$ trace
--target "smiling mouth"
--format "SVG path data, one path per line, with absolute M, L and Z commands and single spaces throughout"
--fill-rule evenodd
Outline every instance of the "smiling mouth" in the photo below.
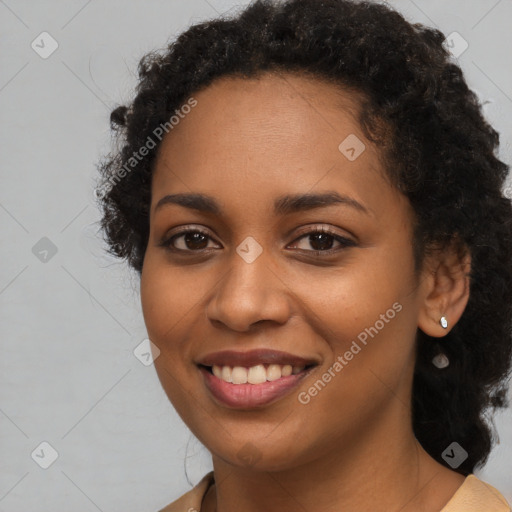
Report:
M 240 410 L 251 410 L 269 405 L 287 396 L 320 365 L 315 363 L 297 367 L 289 365 L 259 364 L 250 368 L 238 366 L 233 367 L 227 366 L 210 366 L 198 363 L 198 367 L 210 396 L 219 405 Z
M 307 372 L 318 364 L 312 364 L 297 366 L 277 364 L 260 364 L 250 367 L 224 365 L 226 366 L 214 365 L 211 366 L 199 364 L 198 366 L 204 369 L 210 374 L 227 383 L 238 385 L 245 384 L 251 384 L 256 385 L 275 381 L 291 375 L 299 375 Z

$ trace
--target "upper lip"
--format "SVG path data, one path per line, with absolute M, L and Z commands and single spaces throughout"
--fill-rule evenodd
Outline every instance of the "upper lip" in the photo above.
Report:
M 307 366 L 313 364 L 319 364 L 314 359 L 302 357 L 286 352 L 267 349 L 256 349 L 244 352 L 229 350 L 222 351 L 209 354 L 199 359 L 196 364 L 207 366 L 235 366 L 250 367 L 262 364 L 273 364 L 299 366 Z

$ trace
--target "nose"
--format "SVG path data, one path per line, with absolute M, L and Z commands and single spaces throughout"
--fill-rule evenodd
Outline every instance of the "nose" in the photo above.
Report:
M 264 251 L 256 260 L 249 263 L 233 250 L 233 255 L 228 262 L 229 268 L 216 287 L 208 304 L 206 313 L 209 320 L 215 324 L 222 324 L 231 330 L 241 332 L 249 331 L 254 324 L 266 321 L 283 324 L 287 321 L 290 315 L 290 287 L 275 265 L 271 265 Z

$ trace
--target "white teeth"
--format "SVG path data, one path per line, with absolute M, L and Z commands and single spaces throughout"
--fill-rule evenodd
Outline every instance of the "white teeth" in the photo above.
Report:
M 281 378 L 282 374 L 281 370 L 281 366 L 276 364 L 270 364 L 267 370 L 267 380 L 269 381 L 273 381 L 278 379 Z
M 242 367 L 234 367 L 232 371 L 231 377 L 233 385 L 234 384 L 243 384 L 247 383 L 247 381 L 248 373 L 246 369 Z
M 265 382 L 267 377 L 266 372 L 265 366 L 261 364 L 250 368 L 247 374 L 247 382 L 251 384 L 259 384 Z
M 288 376 L 292 374 L 293 368 L 291 365 L 286 365 L 282 367 L 281 372 L 282 376 Z
M 295 366 L 289 365 L 269 364 L 267 368 L 263 363 L 249 368 L 238 366 L 233 367 L 213 365 L 212 370 L 214 375 L 220 379 L 233 384 L 243 384 L 247 383 L 254 384 L 260 384 L 269 381 L 273 381 L 286 376 L 300 373 L 306 366 Z
M 221 368 L 221 374 L 217 376 L 220 378 L 221 378 L 227 382 L 232 382 L 232 370 L 229 366 L 225 366 Z

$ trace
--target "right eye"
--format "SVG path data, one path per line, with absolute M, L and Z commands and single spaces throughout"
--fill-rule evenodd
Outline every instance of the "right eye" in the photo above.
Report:
M 171 251 L 194 252 L 199 252 L 208 248 L 208 240 L 212 238 L 204 231 L 197 229 L 187 229 L 173 235 L 161 241 L 159 245 Z

